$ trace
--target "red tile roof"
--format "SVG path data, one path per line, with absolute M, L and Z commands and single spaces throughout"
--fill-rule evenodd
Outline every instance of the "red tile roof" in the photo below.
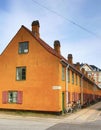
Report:
M 37 40 L 40 44 L 40 45 L 44 47 L 48 52 L 57 57 L 61 60 L 67 64 L 68 64 L 67 58 L 66 60 L 61 54 L 59 54 L 51 47 L 45 42 L 40 38 L 35 37 L 32 31 L 31 31 L 23 25 L 22 24 L 22 28 L 23 28 L 33 36 L 33 38 Z M 78 72 L 81 76 L 83 76 L 88 80 L 90 80 L 88 81 L 95 83 L 92 81 L 83 74 L 78 70 L 77 69 L 74 65 L 69 64 L 69 68 L 70 66 L 74 71 Z M 97 86 L 96 83 L 95 85 Z M 6 48 L 7 48 L 7 47 L 6 46 Z M 1 55 L 0 54 L 0 56 L 1 56 Z
M 59 54 L 51 47 L 45 42 L 40 38 L 35 37 L 35 36 L 32 31 L 29 30 L 29 29 L 22 25 L 22 27 L 26 29 L 26 31 L 30 33 L 40 44 L 40 45 L 44 47 L 48 52 L 57 57 L 61 60 L 62 60 L 66 63 L 68 64 L 67 58 L 66 60 L 62 55 Z M 74 65 L 69 64 L 69 65 L 73 70 L 77 72 L 85 78 L 87 79 L 85 80 L 87 80 L 94 83 L 93 81 L 92 81 L 83 74 L 82 73 L 82 72 L 77 69 Z M 96 84 L 95 83 L 95 85 L 96 85 Z
M 22 27 L 26 29 L 26 31 L 30 33 L 40 44 L 42 46 L 49 52 L 57 57 L 61 60 L 61 59 L 68 64 L 67 58 L 66 60 L 63 56 L 59 54 L 51 47 L 45 42 L 40 38 L 35 37 L 35 36 L 32 31 L 29 30 L 29 29 L 22 25 Z M 75 66 L 70 64 L 70 65 L 72 68 L 73 69 L 80 73 L 81 73 L 81 72 L 77 70 Z
M 61 59 L 63 58 L 67 61 L 62 55 L 60 55 L 51 47 L 45 42 L 40 38 L 35 37 L 35 36 L 32 31 L 31 31 L 24 26 L 22 24 L 23 29 L 24 28 L 36 39 L 40 44 L 42 46 L 49 52 L 57 57 Z

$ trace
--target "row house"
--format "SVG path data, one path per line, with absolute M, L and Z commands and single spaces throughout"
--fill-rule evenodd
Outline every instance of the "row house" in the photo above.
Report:
M 94 79 L 96 84 L 97 84 L 100 89 L 101 87 L 101 69 L 100 69 L 94 65 L 89 65 L 85 63 L 84 65 L 83 63 L 80 65 L 82 70 L 83 67 L 88 74 L 88 76 L 90 76 Z
M 80 100 L 81 104 L 82 105 L 89 100 L 90 101 L 95 100 L 100 97 L 101 97 L 101 91 L 95 83 L 94 80 L 89 78 L 84 72 L 84 70 L 80 71 L 80 65 L 78 62 L 74 67 L 72 54 L 68 54 L 68 58 L 66 60 L 61 54 L 61 46 L 59 41 L 58 40 L 54 41 L 54 48 L 50 47 L 47 43 L 40 38 L 40 30 L 39 32 L 40 26 L 39 21 L 33 21 L 31 27 L 32 25 L 32 30 L 30 30 L 23 25 L 21 27 L 14 37 L 12 39 L 0 56 L 0 109 L 23 110 L 37 111 L 50 112 L 62 113 L 63 112 L 68 108 L 68 104 L 70 104 L 74 101 L 76 102 Z

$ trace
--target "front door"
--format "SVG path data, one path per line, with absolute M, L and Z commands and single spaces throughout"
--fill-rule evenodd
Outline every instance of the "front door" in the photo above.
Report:
M 65 108 L 64 97 L 64 91 L 62 94 L 62 113 L 64 113 Z

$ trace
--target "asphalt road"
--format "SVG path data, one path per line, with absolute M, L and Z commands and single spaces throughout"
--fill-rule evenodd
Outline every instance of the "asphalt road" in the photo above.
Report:
M 27 117 L 21 116 L 17 116 L 4 114 L 0 113 L 0 130 L 101 130 L 101 102 L 98 103 L 86 109 L 84 109 L 70 115 L 68 115 L 56 118 L 54 117 L 47 118 L 45 117 L 31 117 L 25 116 Z
M 44 117 L 46 118 L 34 117 L 26 117 L 20 116 L 8 115 L 0 114 L 0 130 L 45 130 L 50 127 L 58 123 L 59 123 L 60 119 L 48 118 Z
M 52 125 L 54 125 L 54 122 L 53 124 L 51 123 L 44 123 L 46 122 L 35 120 L 37 121 L 32 120 L 28 120 L 24 119 L 23 120 L 11 119 L 0 119 L 0 130 L 44 130 L 48 128 Z
M 101 119 L 100 121 L 96 121 L 92 123 L 86 123 L 76 124 L 62 123 L 56 125 L 52 127 L 47 129 L 48 130 L 101 130 Z
M 69 116 L 69 117 L 64 118 L 63 121 L 53 126 L 52 126 L 46 130 L 101 130 L 101 102 L 98 103 L 88 108 L 82 110 Z

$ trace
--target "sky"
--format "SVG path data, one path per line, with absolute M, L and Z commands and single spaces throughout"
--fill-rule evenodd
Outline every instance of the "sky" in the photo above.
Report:
M 52 48 L 55 40 L 59 40 L 61 44 L 61 53 L 66 59 L 69 53 L 73 55 L 73 62 L 76 63 L 76 62 L 85 63 L 92 65 L 94 65 L 100 68 L 101 68 L 101 58 L 100 60 L 101 52 L 101 0 L 0 0 L 0 54 L 2 53 L 5 48 L 21 27 L 23 25 L 27 27 L 27 28 L 31 30 L 31 23 L 35 20 L 39 20 L 40 24 L 40 37 L 48 44 L 49 44 Z

